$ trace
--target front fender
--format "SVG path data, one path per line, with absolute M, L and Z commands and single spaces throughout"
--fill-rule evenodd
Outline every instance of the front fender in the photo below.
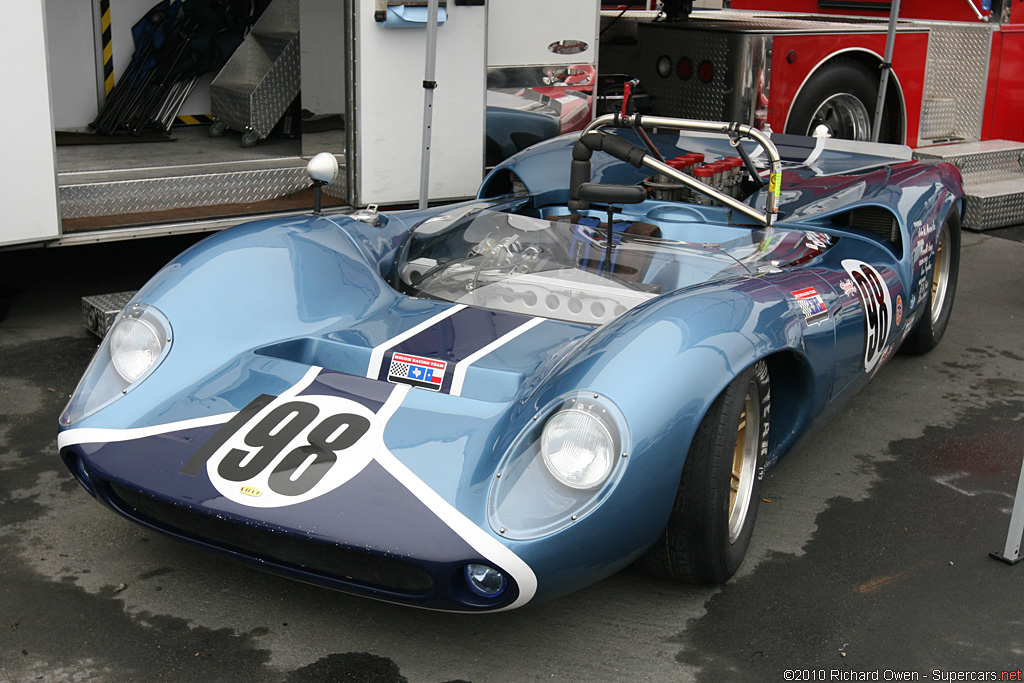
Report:
M 628 465 L 613 495 L 561 539 L 578 535 L 582 544 L 589 533 L 598 534 L 610 567 L 618 568 L 642 554 L 658 537 L 668 520 L 691 439 L 714 400 L 733 379 L 758 360 L 779 352 L 803 355 L 801 317 L 770 280 L 758 277 L 745 277 L 684 290 L 648 302 L 583 338 L 570 352 L 549 367 L 542 381 L 521 399 L 518 414 L 512 417 L 511 423 L 523 429 L 534 414 L 559 398 L 577 390 L 593 391 L 616 404 L 629 426 L 632 445 Z M 822 405 L 827 399 L 827 384 L 812 399 Z

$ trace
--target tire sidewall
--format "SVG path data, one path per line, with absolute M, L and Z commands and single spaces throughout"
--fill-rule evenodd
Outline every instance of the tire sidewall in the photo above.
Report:
M 932 293 L 929 283 L 928 296 L 918 304 L 922 312 L 921 317 L 906 340 L 901 350 L 914 354 L 926 353 L 936 346 L 944 335 L 950 320 L 956 292 L 960 259 L 961 235 L 960 216 L 954 207 L 947 215 L 943 224 L 949 227 L 949 242 L 947 246 L 945 258 L 949 258 L 949 268 L 943 306 L 936 319 L 931 316 Z M 927 275 L 930 282 L 934 275 L 935 261 L 933 260 Z M 941 229 L 936 238 L 935 249 L 937 250 L 941 235 Z
M 785 128 L 787 133 L 799 135 L 808 135 L 812 132 L 808 130 L 812 117 L 822 103 L 832 96 L 841 93 L 847 93 L 857 98 L 865 107 L 872 123 L 878 94 L 878 84 L 873 80 L 867 67 L 854 59 L 840 59 L 822 66 L 809 77 L 793 102 Z M 888 116 L 883 114 L 882 131 L 888 130 L 887 123 Z

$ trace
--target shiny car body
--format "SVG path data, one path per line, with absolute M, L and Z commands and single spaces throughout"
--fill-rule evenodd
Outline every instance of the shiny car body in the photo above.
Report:
M 941 338 L 955 290 L 962 189 L 954 166 L 912 161 L 906 148 L 776 136 L 771 141 L 746 126 L 659 120 L 649 148 L 636 134 L 640 117 L 605 116 L 580 134 L 558 137 L 511 158 L 490 172 L 473 201 L 425 210 L 261 220 L 212 235 L 173 260 L 140 290 L 115 323 L 61 418 L 58 443 L 63 460 L 89 493 L 135 522 L 271 571 L 337 589 L 416 606 L 459 611 L 502 611 L 577 590 L 637 561 L 656 573 L 686 580 L 721 582 L 737 569 L 750 538 L 763 471 L 864 385 L 902 344 L 924 352 Z M 663 160 L 698 151 L 708 159 L 736 155 L 738 145 L 751 164 L 712 192 Z

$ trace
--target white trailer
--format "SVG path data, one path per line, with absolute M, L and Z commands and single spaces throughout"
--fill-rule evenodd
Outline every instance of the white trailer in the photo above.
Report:
M 426 32 L 422 8 L 389 0 L 301 0 L 297 2 L 302 115 L 285 114 L 302 135 L 259 140 L 250 150 L 240 144 L 241 133 L 230 130 L 217 139 L 207 137 L 214 73 L 201 78 L 177 112 L 177 123 L 168 136 L 114 136 L 121 144 L 62 144 L 101 137 L 89 130 L 111 87 L 126 71 L 134 50 L 131 27 L 150 10 L 156 0 L 28 0 L 11 6 L 12 29 L 3 48 L 9 69 L 7 102 L 0 117 L 8 154 L 0 174 L 0 194 L 8 216 L 0 225 L 0 247 L 62 245 L 221 229 L 250 214 L 281 215 L 307 210 L 305 163 L 316 152 L 329 151 L 337 156 L 343 172 L 327 192 L 336 199 L 328 210 L 344 210 L 369 204 L 415 203 L 419 190 Z M 536 73 L 579 72 L 580 65 L 596 73 L 599 5 L 595 0 L 573 0 L 556 4 L 535 0 L 441 0 L 443 22 L 438 29 L 429 197 L 435 201 L 473 196 L 484 172 L 488 72 L 529 67 Z M 537 86 L 565 86 L 555 76 Z

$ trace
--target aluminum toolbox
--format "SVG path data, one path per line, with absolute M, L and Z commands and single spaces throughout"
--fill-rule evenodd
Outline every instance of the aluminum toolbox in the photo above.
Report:
M 249 34 L 227 62 L 210 85 L 211 112 L 217 120 L 211 128 L 211 135 L 217 136 L 227 128 L 243 132 L 242 144 L 248 148 L 268 135 L 299 92 L 300 85 L 299 0 L 273 0 L 253 27 Z

